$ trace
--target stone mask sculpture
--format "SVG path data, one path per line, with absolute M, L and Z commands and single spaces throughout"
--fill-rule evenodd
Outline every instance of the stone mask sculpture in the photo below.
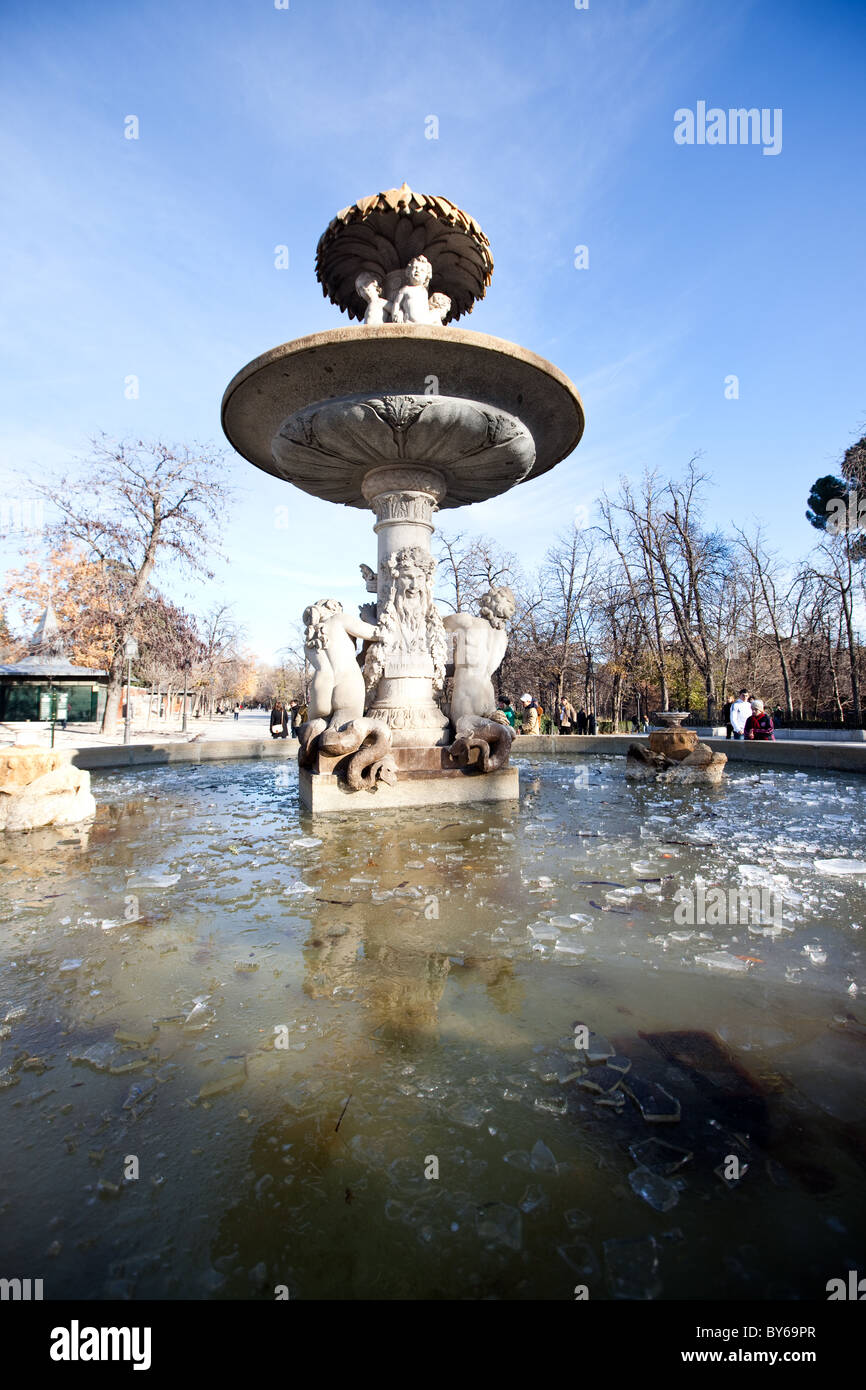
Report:
M 387 594 L 379 619 L 379 642 L 368 654 L 365 674 L 368 687 L 374 692 L 382 678 L 416 677 L 432 679 L 434 690 L 441 690 L 444 681 L 447 644 L 442 619 L 433 601 L 433 580 L 435 560 L 419 546 L 410 546 L 389 555 L 382 567 Z

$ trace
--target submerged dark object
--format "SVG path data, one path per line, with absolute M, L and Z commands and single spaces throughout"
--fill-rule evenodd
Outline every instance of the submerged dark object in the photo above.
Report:
M 685 1030 L 660 1033 L 639 1033 L 640 1037 L 654 1048 L 672 1065 L 686 1073 L 700 1094 L 721 1108 L 728 1122 L 736 1122 L 751 1131 L 765 1131 L 767 1126 L 765 1088 L 737 1061 L 729 1050 L 709 1033 L 695 1030 Z

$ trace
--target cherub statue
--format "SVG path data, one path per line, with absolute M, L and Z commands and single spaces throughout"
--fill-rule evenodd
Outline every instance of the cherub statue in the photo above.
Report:
M 379 325 L 384 323 L 384 313 L 387 306 L 387 301 L 382 295 L 382 286 L 377 276 L 369 270 L 364 270 L 359 273 L 355 281 L 355 288 L 360 297 L 366 301 L 367 307 L 363 321 L 364 324 Z
M 407 273 L 405 268 L 399 268 L 389 272 L 385 275 L 383 293 L 386 300 L 385 321 L 390 323 L 393 304 L 406 280 Z
M 426 323 L 431 322 L 428 291 L 433 272 L 432 265 L 425 256 L 416 256 L 408 264 L 405 270 L 402 285 L 389 305 L 391 321 L 397 323 L 405 322 Z
M 441 292 L 437 292 L 429 297 L 429 306 L 430 322 L 433 323 L 443 324 L 445 318 L 450 310 L 452 301 L 450 297 Z

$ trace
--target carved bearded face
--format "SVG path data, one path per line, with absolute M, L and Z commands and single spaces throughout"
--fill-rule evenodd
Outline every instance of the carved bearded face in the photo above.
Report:
M 419 566 L 411 564 L 400 570 L 395 582 L 397 605 L 406 609 L 419 610 L 426 606 L 426 596 L 427 578 L 425 573 Z

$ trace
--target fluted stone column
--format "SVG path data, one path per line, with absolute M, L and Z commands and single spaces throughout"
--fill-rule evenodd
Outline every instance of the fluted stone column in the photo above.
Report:
M 430 538 L 434 530 L 433 516 L 446 492 L 445 478 L 437 470 L 416 465 L 398 465 L 388 464 L 374 469 L 366 474 L 362 483 L 362 492 L 376 516 L 375 532 L 378 538 L 379 601 L 386 601 L 388 587 L 382 567 L 388 555 L 410 547 L 418 547 L 431 555 Z
M 377 517 L 374 529 L 378 539 L 378 615 L 386 636 L 368 660 L 377 661 L 376 671 L 381 671 L 368 715 L 385 721 L 394 731 L 394 744 L 425 746 L 450 741 L 450 723 L 435 702 L 434 692 L 443 683 L 447 638 L 431 598 L 436 565 L 430 549 L 434 513 L 446 492 L 445 478 L 437 470 L 416 464 L 388 464 L 371 469 L 364 477 L 361 491 Z

